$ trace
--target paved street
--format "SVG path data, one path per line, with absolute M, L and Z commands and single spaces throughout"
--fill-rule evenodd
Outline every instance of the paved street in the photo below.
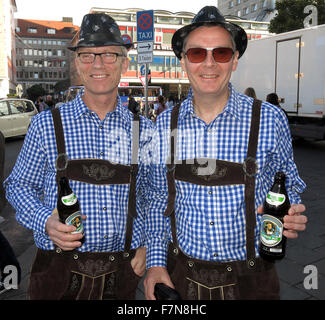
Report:
M 307 207 L 307 215 L 309 220 L 306 232 L 300 233 L 298 239 L 287 241 L 287 255 L 281 262 L 277 263 L 277 267 L 281 283 L 281 300 L 325 300 L 325 199 L 324 195 L 325 185 L 325 142 L 299 141 L 294 143 L 294 153 L 298 168 L 301 176 L 307 184 L 307 190 L 302 196 L 303 202 Z M 23 278 L 19 289 L 10 291 L 0 295 L 0 300 L 25 300 L 27 287 L 29 278 L 30 267 L 34 257 L 35 249 L 31 232 L 18 225 L 14 217 L 14 213 L 12 207 L 7 205 L 2 214 L 3 218 L 0 222 L 0 229 L 5 235 L 11 243 L 20 262 L 23 270 Z M 11 162 L 15 157 L 13 153 L 15 148 L 20 148 L 23 140 L 14 140 L 7 142 L 6 146 L 9 151 L 5 177 L 10 172 L 13 164 Z M 144 299 L 142 284 L 138 291 L 138 299 Z M 315 270 L 317 271 L 316 280 L 312 282 L 310 270 Z M 315 285 L 316 282 L 317 289 L 306 289 L 311 285 Z M 307 273 L 303 273 L 305 268 Z

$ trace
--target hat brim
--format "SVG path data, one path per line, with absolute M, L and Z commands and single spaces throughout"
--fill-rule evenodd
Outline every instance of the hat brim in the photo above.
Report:
M 133 44 L 133 43 L 128 44 L 124 44 L 113 42 L 109 42 L 103 43 L 101 42 L 100 44 L 94 43 L 87 43 L 83 44 L 81 43 L 76 46 L 72 46 L 67 48 L 72 51 L 76 51 L 78 48 L 87 47 L 91 47 L 89 48 L 95 47 L 112 46 L 122 46 L 127 48 L 128 50 L 132 48 Z
M 177 30 L 174 34 L 172 38 L 172 47 L 175 54 L 181 60 L 181 54 L 183 50 L 183 46 L 185 38 L 189 35 L 189 33 L 201 26 L 205 25 L 218 26 L 218 25 L 222 27 L 228 31 L 235 42 L 236 48 L 239 52 L 239 59 L 243 54 L 247 47 L 247 35 L 244 29 L 237 25 L 227 21 L 223 22 L 199 22 L 190 24 L 183 27 Z

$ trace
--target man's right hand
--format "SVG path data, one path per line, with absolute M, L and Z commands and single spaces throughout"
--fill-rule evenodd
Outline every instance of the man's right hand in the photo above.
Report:
M 59 217 L 56 209 L 54 209 L 51 216 L 46 221 L 45 229 L 50 238 L 54 243 L 58 247 L 65 251 L 70 251 L 82 245 L 80 241 L 83 236 L 81 233 L 71 234 L 71 232 L 75 231 L 76 227 L 67 225 L 59 221 Z M 82 216 L 82 220 L 86 218 L 86 216 Z
M 166 269 L 167 268 L 161 267 L 153 267 L 147 270 L 147 272 L 146 277 L 144 281 L 145 295 L 147 300 L 156 300 L 155 296 L 154 295 L 154 288 L 156 283 L 163 283 L 172 288 L 175 288 L 172 282 Z

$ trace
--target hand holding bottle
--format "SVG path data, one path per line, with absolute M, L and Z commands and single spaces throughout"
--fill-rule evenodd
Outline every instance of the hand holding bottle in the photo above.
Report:
M 76 227 L 71 225 L 67 225 L 61 222 L 60 222 L 57 209 L 54 209 L 51 216 L 47 220 L 45 227 L 47 233 L 56 246 L 60 247 L 63 251 L 69 251 L 81 246 L 82 244 L 81 240 L 84 238 L 83 234 L 79 233 L 72 234 L 71 232 L 76 231 Z M 84 220 L 87 218 L 84 214 L 80 217 Z
M 283 235 L 289 239 L 294 239 L 298 237 L 298 231 L 304 231 L 306 228 L 306 224 L 308 220 L 306 216 L 301 214 L 306 211 L 306 209 L 305 205 L 301 204 L 292 204 L 288 210 L 288 214 L 284 216 L 283 221 L 284 219 L 284 225 L 285 231 L 284 229 Z M 262 205 L 258 207 L 257 213 L 259 214 L 263 214 L 263 207 Z

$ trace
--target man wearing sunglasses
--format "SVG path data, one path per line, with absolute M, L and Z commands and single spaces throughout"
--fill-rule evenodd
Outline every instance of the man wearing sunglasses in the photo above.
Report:
M 173 49 L 189 79 L 191 87 L 188 97 L 180 106 L 167 111 L 158 118 L 153 139 L 153 162 L 149 179 L 149 198 L 154 199 L 149 208 L 146 226 L 147 250 L 147 275 L 144 283 L 147 299 L 155 299 L 154 288 L 157 282 L 177 289 L 182 299 L 279 299 L 279 283 L 273 261 L 265 261 L 259 257 L 258 248 L 261 214 L 263 210 L 261 206 L 272 184 L 276 171 L 284 171 L 287 177 L 287 189 L 292 205 L 284 219 L 285 237 L 297 238 L 297 231 L 304 230 L 307 219 L 301 213 L 305 210 L 299 196 L 306 186 L 300 178 L 293 160 L 290 132 L 284 114 L 272 105 L 252 99 L 235 91 L 230 82 L 231 75 L 236 69 L 240 57 L 244 54 L 247 44 L 246 32 L 237 25 L 226 21 L 217 8 L 209 6 L 200 10 L 191 24 L 176 31 L 172 40 Z
M 41 113 L 33 119 L 17 162 L 6 183 L 7 198 L 15 209 L 18 221 L 27 228 L 32 229 L 38 250 L 31 272 L 29 299 L 135 299 L 137 285 L 145 270 L 144 225 L 145 216 L 146 160 L 147 154 L 145 150 L 151 138 L 152 125 L 150 121 L 142 117 L 134 115 L 123 106 L 118 95 L 118 87 L 121 75 L 127 71 L 128 65 L 127 51 L 132 46 L 123 42 L 119 28 L 114 19 L 104 13 L 84 15 L 77 44 L 69 49 L 75 52 L 75 67 L 85 89 L 74 100 L 50 111 Z M 75 227 L 60 222 L 56 208 L 57 202 L 57 183 L 61 177 L 67 177 L 73 191 L 78 198 L 84 225 L 85 239 L 83 243 L 81 233 L 74 233 Z

